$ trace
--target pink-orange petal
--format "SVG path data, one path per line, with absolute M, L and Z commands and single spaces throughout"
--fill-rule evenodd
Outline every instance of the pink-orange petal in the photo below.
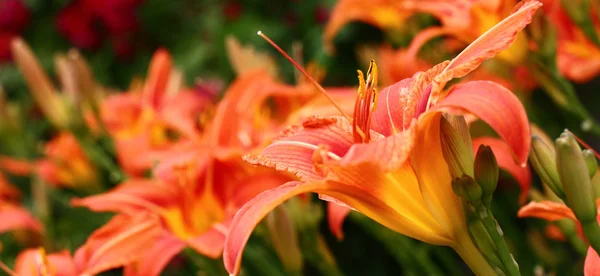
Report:
M 435 86 L 431 96 L 436 99 L 445 83 L 452 79 L 464 76 L 475 69 L 484 61 L 493 57 L 510 46 L 517 39 L 517 34 L 527 26 L 531 21 L 536 10 L 542 6 L 542 3 L 537 0 L 526 0 L 519 3 L 514 9 L 510 16 L 506 18 L 487 31 L 467 47 L 456 57 L 451 62 L 440 75 L 436 76 L 435 81 L 440 86 Z
M 21 252 L 17 257 L 15 264 L 15 271 L 17 275 L 41 275 L 39 269 L 44 266 L 40 261 L 43 257 L 38 249 L 28 249 Z M 49 270 L 55 276 L 73 276 L 78 275 L 70 253 L 66 250 L 59 252 L 46 255 L 48 267 L 43 267 Z
M 8 202 L 0 201 L 0 233 L 13 230 L 21 229 L 25 229 L 32 230 L 36 232 L 41 232 L 43 228 L 42 224 L 28 211 L 21 207 Z
M 186 241 L 189 246 L 200 254 L 204 255 L 208 257 L 216 259 L 222 254 L 225 245 L 226 239 L 226 235 L 229 229 L 225 224 L 216 224 L 207 231 L 196 237 Z
M 584 267 L 584 276 L 600 276 L 600 257 L 596 251 L 591 247 L 589 247 L 586 257 Z
M 172 258 L 180 252 L 186 245 L 184 242 L 165 232 L 162 237 L 158 238 L 158 240 L 151 245 L 149 249 L 145 250 L 144 255 L 136 262 L 125 267 L 123 275 L 128 276 L 158 276 L 164 269 Z
M 333 235 L 339 240 L 343 240 L 343 228 L 342 230 L 343 223 L 348 214 L 350 213 L 351 209 L 345 206 L 340 205 L 333 202 L 328 202 L 327 207 L 328 225 Z
M 316 149 L 320 146 L 325 146 L 330 153 L 340 158 L 345 155 L 347 151 L 353 143 L 350 123 L 342 117 L 334 117 L 320 118 L 312 117 L 305 120 L 301 126 L 294 126 L 289 128 L 281 133 L 279 138 L 256 156 L 249 155 L 243 158 L 248 162 L 274 168 L 278 170 L 291 172 L 304 181 L 311 181 L 323 178 L 314 170 L 313 155 Z
M 524 203 L 527 197 L 531 184 L 531 173 L 529 167 L 525 167 L 515 164 L 512 154 L 511 148 L 502 140 L 490 137 L 480 137 L 473 139 L 473 150 L 476 152 L 480 145 L 486 145 L 491 147 L 497 160 L 499 167 L 507 171 L 513 176 L 519 185 L 521 190 L 519 198 L 519 203 Z
M 150 63 L 147 79 L 144 85 L 143 90 L 144 103 L 154 107 L 158 107 L 162 100 L 163 94 L 164 94 L 169 80 L 172 67 L 172 62 L 170 54 L 164 49 L 158 49 L 154 54 Z
M 159 220 L 155 217 L 142 213 L 135 217 L 131 217 L 124 215 L 119 215 L 114 217 L 104 226 L 91 234 L 85 244 L 76 251 L 74 257 L 77 269 L 83 274 L 97 274 L 103 271 L 127 265 L 136 261 L 143 256 L 149 244 L 154 244 L 164 231 Z
M 576 220 L 574 213 L 567 206 L 563 204 L 550 201 L 543 201 L 539 202 L 531 202 L 521 208 L 518 213 L 518 216 L 522 218 L 525 217 L 534 217 L 544 219 L 549 221 L 553 221 L 567 218 L 569 219 Z
M 71 205 L 79 207 L 85 207 L 97 212 L 116 212 L 133 215 L 137 212 L 144 210 L 159 213 L 162 207 L 173 201 L 177 198 L 177 191 L 168 185 L 153 180 L 145 179 L 132 179 L 121 184 L 116 188 L 108 192 L 83 198 L 75 198 L 71 200 Z
M 485 122 L 496 131 L 501 138 L 509 145 L 513 152 L 515 161 L 520 165 L 525 167 L 530 149 L 531 133 L 528 119 L 524 108 L 517 97 L 510 91 L 502 86 L 493 82 L 485 81 L 473 81 L 454 86 L 446 97 L 435 106 L 434 109 L 457 109 L 466 111 L 476 116 Z

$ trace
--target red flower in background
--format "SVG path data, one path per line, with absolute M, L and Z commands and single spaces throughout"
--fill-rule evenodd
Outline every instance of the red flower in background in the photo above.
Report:
M 30 13 L 26 5 L 20 0 L 2 0 L 0 3 L 0 63 L 11 60 L 10 42 L 15 37 L 19 35 L 29 22 L 30 17 Z
M 65 7 L 59 14 L 57 20 L 57 25 L 59 32 L 63 34 L 67 39 L 77 47 L 84 49 L 96 49 L 105 39 L 109 39 L 112 46 L 117 56 L 124 57 L 129 56 L 133 50 L 134 35 L 139 30 L 139 26 L 135 12 L 142 0 L 75 0 Z

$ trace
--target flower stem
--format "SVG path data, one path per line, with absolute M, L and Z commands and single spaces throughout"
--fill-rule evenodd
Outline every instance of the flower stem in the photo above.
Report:
M 496 275 L 498 274 L 488 263 L 481 253 L 477 248 L 470 237 L 467 230 L 458 234 L 457 238 L 457 244 L 452 247 L 460 256 L 474 273 L 479 276 L 488 275 Z
M 581 222 L 583 232 L 586 238 L 587 238 L 590 245 L 596 252 L 600 252 L 600 227 L 597 222 L 596 220 L 592 220 L 585 222 Z
M 503 237 L 503 233 L 493 216 L 490 209 L 485 207 L 486 206 L 481 205 L 477 211 L 482 222 L 491 239 L 495 246 L 497 254 L 501 261 L 505 269 L 506 274 L 509 276 L 519 276 L 520 274 L 518 265 L 511 254 L 505 241 Z

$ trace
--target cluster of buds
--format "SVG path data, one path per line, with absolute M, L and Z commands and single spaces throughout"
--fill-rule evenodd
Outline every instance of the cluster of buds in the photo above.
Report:
M 450 171 L 453 180 L 452 187 L 456 195 L 476 205 L 481 203 L 488 207 L 491 202 L 492 197 L 497 185 L 499 174 L 499 169 L 498 164 L 491 147 L 484 145 L 479 146 L 476 156 L 473 152 L 471 137 L 469 133 L 469 129 L 465 119 L 461 116 L 445 116 L 441 122 L 441 139 L 443 154 Z
M 596 200 L 597 196 L 594 187 L 600 178 L 595 176 L 598 168 L 597 158 L 591 149 L 581 149 L 575 136 L 566 129 L 555 142 L 555 149 L 539 137 L 534 135 L 532 139 L 532 147 L 530 161 L 533 167 L 547 187 L 570 208 L 581 225 L 584 234 L 594 249 L 600 249 L 600 227 L 597 222 L 597 205 Z
M 520 275 L 519 268 L 509 250 L 503 238 L 503 233 L 493 215 L 491 211 L 492 196 L 496 189 L 499 176 L 499 166 L 491 147 L 484 145 L 480 145 L 475 156 L 473 152 L 472 142 L 467 123 L 462 116 L 446 116 L 441 119 L 440 128 L 440 137 L 443 155 L 448 166 L 452 181 L 451 185 L 454 192 L 462 201 L 469 228 L 470 235 L 481 253 L 492 267 L 500 274 L 509 275 Z

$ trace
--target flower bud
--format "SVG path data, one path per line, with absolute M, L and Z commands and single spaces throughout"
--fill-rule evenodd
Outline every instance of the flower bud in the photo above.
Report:
M 474 176 L 473 170 L 474 164 L 473 152 L 472 148 L 471 139 L 466 122 L 462 116 L 445 116 L 441 118 L 440 125 L 440 136 L 443 155 L 445 160 L 448 165 L 452 178 L 458 178 L 464 175 Z
M 567 205 L 572 209 L 576 216 L 582 223 L 596 220 L 597 208 L 595 202 L 594 195 L 588 170 L 587 165 L 582 152 L 576 140 L 570 132 L 564 131 L 556 141 L 556 160 L 559 177 L 561 181 L 566 198 Z
M 529 156 L 529 160 L 532 166 L 545 184 L 559 197 L 564 199 L 564 194 L 558 173 L 556 166 L 556 161 L 555 152 L 553 148 L 545 143 L 538 135 L 532 135 L 531 151 Z
M 490 200 L 496 188 L 499 176 L 499 169 L 497 161 L 491 147 L 484 145 L 480 145 L 475 158 L 474 171 L 475 179 L 477 183 L 481 186 L 482 190 L 482 195 L 485 200 Z
M 590 178 L 594 176 L 595 175 L 598 168 L 598 165 L 596 157 L 593 152 L 592 150 L 586 149 L 582 151 L 582 154 L 586 163 L 588 170 L 588 171 Z
M 297 240 L 297 233 L 292 220 L 284 206 L 277 208 L 267 216 L 267 224 L 273 243 L 275 251 L 282 262 L 287 271 L 291 273 L 297 273 L 301 272 L 303 265 L 303 259 Z
M 459 178 L 455 178 L 452 182 L 452 187 L 454 192 L 457 196 L 465 199 L 470 202 L 477 202 L 481 200 L 482 194 L 482 189 L 476 181 L 471 177 L 467 175 L 463 175 L 463 176 Z

